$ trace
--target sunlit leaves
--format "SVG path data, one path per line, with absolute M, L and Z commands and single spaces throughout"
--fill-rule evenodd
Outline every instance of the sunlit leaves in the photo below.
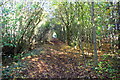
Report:
M 21 58 L 23 62 L 26 61 L 27 69 L 27 70 L 22 73 L 26 74 L 30 77 L 60 77 L 69 77 L 67 76 L 76 77 L 86 77 L 86 73 L 90 73 L 92 77 L 92 70 L 86 68 L 82 66 L 84 62 L 83 63 L 83 58 L 81 57 L 82 49 L 84 49 L 83 51 L 86 56 L 86 60 L 89 60 L 88 57 L 92 58 L 93 54 L 93 42 L 94 44 L 93 37 L 94 33 L 93 32 L 93 26 L 91 22 L 91 13 L 90 9 L 91 7 L 91 3 L 77 2 L 56 2 L 56 1 L 51 5 L 55 7 L 53 13 L 52 18 L 44 20 L 42 19 L 47 15 L 42 15 L 43 13 L 42 14 L 43 9 L 40 7 L 41 5 L 37 3 L 28 3 L 23 4 L 19 3 L 15 3 L 15 7 L 11 5 L 12 8 L 8 8 L 7 5 L 3 10 L 3 15 L 1 23 L 2 23 L 3 30 L 2 38 L 3 36 L 3 46 L 1 47 L 7 46 L 16 48 L 16 46 L 21 53 L 25 53 L 26 54 L 22 54 L 14 55 L 14 59 L 17 60 Z M 111 23 L 116 22 L 116 14 L 117 14 L 109 3 L 95 3 L 94 8 L 94 22 L 95 20 L 94 26 L 96 27 L 97 39 L 97 43 L 98 55 L 101 56 L 104 52 L 108 53 L 107 50 L 111 51 L 112 53 L 112 45 L 114 44 L 118 44 L 114 41 L 112 42 L 112 35 L 114 39 L 116 37 L 114 30 L 116 25 Z M 44 50 L 39 50 L 35 49 L 35 50 L 31 52 L 26 52 L 29 50 L 36 48 L 36 45 L 41 47 L 41 43 L 39 46 L 39 42 L 41 42 L 47 41 L 46 40 L 46 34 L 50 31 L 48 30 L 53 30 L 58 34 L 58 38 L 59 40 L 55 41 L 56 40 L 53 41 L 49 40 L 47 44 L 44 45 Z M 108 73 L 112 75 L 111 73 L 115 71 L 107 61 L 100 61 L 98 65 L 99 67 L 95 69 L 98 70 L 99 75 L 101 76 L 103 72 Z M 19 63 L 12 63 L 15 65 L 13 68 L 9 68 L 10 74 L 9 73 L 10 76 L 15 75 L 15 72 L 17 69 L 19 74 L 23 71 L 20 71 L 19 70 L 24 68 L 22 68 L 18 66 L 20 64 L 21 66 L 24 64 Z M 65 42 L 70 41 L 71 46 L 69 46 L 63 43 L 60 39 L 64 41 Z M 38 33 L 37 31 L 35 36 L 34 31 L 35 27 L 38 31 L 38 29 L 36 26 L 40 27 Z M 34 46 L 33 48 L 32 39 L 36 42 Z M 80 51 L 81 45 L 83 42 L 83 47 Z M 42 21 L 39 26 L 37 24 L 42 20 Z M 111 41 L 113 44 L 105 42 Z M 90 65 L 93 63 L 85 63 Z M 105 56 L 101 59 L 103 59 L 108 56 Z M 4 70 L 7 75 L 6 71 L 8 71 L 9 70 Z M 37 43 L 36 41 L 38 37 L 38 41 Z M 44 11 L 44 13 L 46 13 L 47 14 L 48 13 Z M 13 70 L 12 73 L 10 70 Z M 115 15 L 115 19 L 114 17 L 113 15 Z M 89 68 L 91 67 L 93 66 L 89 66 Z M 25 49 L 25 52 L 21 52 L 24 51 Z M 82 70 L 83 68 L 83 71 L 79 71 Z M 111 13 L 114 12 L 114 14 Z M 79 60 L 82 59 L 82 61 Z M 108 23 L 111 22 L 110 24 Z M 17 50 L 12 50 L 15 51 Z M 113 52 L 115 51 L 114 49 Z
M 45 16 L 42 16 L 43 12 L 42 14 L 43 9 L 41 8 L 41 4 L 39 4 L 39 5 L 33 2 L 31 4 L 30 2 L 24 3 L 16 3 L 15 1 L 13 2 L 9 1 L 6 5 L 9 5 L 7 6 L 3 6 L 2 9 L 2 16 L 1 20 L 2 26 L 2 34 L 3 32 L 2 36 L 3 48 L 6 46 L 13 47 L 19 47 L 23 44 L 27 45 L 28 47 L 28 43 L 25 43 L 24 39 L 23 41 L 23 38 L 29 41 L 31 41 L 28 39 L 30 39 L 33 34 L 34 36 L 34 29 L 38 24 L 41 20 L 42 19 L 41 16 L 43 17 Z M 26 49 L 25 47 L 21 50 L 25 50 Z M 10 53 L 11 54 L 13 54 L 14 51 Z M 6 52 L 5 54 L 7 54 Z
M 16 7 L 19 11 L 20 10 L 23 8 L 23 4 L 19 3 L 17 5 L 16 3 Z

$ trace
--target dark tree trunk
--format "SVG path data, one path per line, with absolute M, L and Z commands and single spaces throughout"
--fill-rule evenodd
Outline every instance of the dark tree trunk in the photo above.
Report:
M 70 45 L 71 44 L 70 41 L 71 40 L 70 37 L 70 31 L 69 26 L 66 26 L 67 34 L 67 44 Z
M 93 29 L 93 38 L 94 50 L 94 66 L 96 67 L 98 63 L 98 56 L 97 51 L 96 38 L 96 28 L 94 24 L 94 2 L 92 2 L 92 6 L 91 10 L 92 16 L 91 15 L 92 19 Z
M 118 18 L 117 22 L 118 20 L 117 25 L 117 29 L 119 34 L 118 35 L 118 49 L 120 49 L 120 2 L 116 3 L 118 4 Z

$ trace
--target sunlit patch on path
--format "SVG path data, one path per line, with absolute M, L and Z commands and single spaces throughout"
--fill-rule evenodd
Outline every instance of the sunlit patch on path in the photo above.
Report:
M 75 50 L 69 46 L 68 46 L 64 43 L 60 42 L 59 44 L 57 42 L 59 42 L 58 39 L 55 44 L 55 40 L 54 43 L 54 45 L 49 44 L 45 44 L 42 46 L 44 49 L 38 53 L 43 53 L 35 56 L 29 56 L 23 59 L 23 61 L 27 60 L 28 67 L 21 73 L 29 77 L 30 78 L 80 78 L 89 77 L 87 76 L 92 77 L 96 77 L 94 73 L 89 70 L 92 68 L 87 67 L 83 67 L 85 66 L 81 56 L 80 55 L 82 54 L 73 54 L 75 53 L 79 53 L 79 51 Z

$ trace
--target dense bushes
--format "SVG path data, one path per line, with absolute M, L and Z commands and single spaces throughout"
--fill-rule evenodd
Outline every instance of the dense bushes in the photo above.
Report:
M 6 4 L 4 6 L 3 4 L 1 8 L 2 10 L 1 22 L 2 28 L 2 43 L 3 43 L 2 47 L 3 55 L 11 55 L 20 53 L 25 50 L 27 49 L 31 49 L 31 47 L 33 40 L 32 38 L 34 37 L 35 28 L 38 26 L 41 21 L 43 17 L 43 9 L 41 8 L 41 4 L 35 3 L 30 3 L 28 2 L 23 4 L 21 3 L 16 3 L 12 4 L 14 3 L 10 1 Z M 8 5 L 10 6 L 7 6 Z M 12 6 L 13 5 L 15 6 Z M 29 8 L 26 8 L 27 7 Z

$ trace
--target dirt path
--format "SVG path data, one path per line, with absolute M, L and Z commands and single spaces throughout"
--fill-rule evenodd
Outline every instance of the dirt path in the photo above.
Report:
M 85 66 L 83 64 L 82 58 L 83 57 L 77 56 L 81 54 L 76 54 L 72 53 L 72 50 L 70 54 L 70 52 L 68 52 L 70 48 L 70 47 L 63 43 L 59 41 L 56 40 L 52 42 L 53 43 L 43 45 L 43 50 L 38 52 L 40 53 L 39 55 L 29 56 L 25 58 L 22 60 L 23 62 L 27 61 L 27 63 L 28 67 L 23 71 L 20 74 L 25 77 L 25 76 L 31 78 L 83 78 L 87 77 L 85 78 L 95 77 L 95 76 L 88 67 L 86 69 Z M 68 49 L 68 51 L 64 51 L 66 50 Z
M 92 72 L 91 67 L 87 66 L 88 67 L 85 67 L 84 62 L 81 55 L 79 50 L 75 50 L 75 49 L 56 39 L 49 42 L 47 43 L 38 48 L 37 48 L 32 51 L 33 55 L 31 55 L 24 57 L 20 60 L 20 63 L 16 63 L 9 69 L 12 70 L 10 76 L 16 77 L 19 78 L 96 78 L 96 77 L 95 73 Z M 22 67 L 23 66 L 25 67 Z
M 13 62 L 12 66 L 6 67 L 7 69 L 7 73 L 9 69 L 9 71 L 8 75 L 3 76 L 6 77 L 12 77 L 10 76 L 17 78 L 83 78 L 88 79 L 93 78 L 97 78 L 101 76 L 106 77 L 107 73 L 101 74 L 99 75 L 95 74 L 94 70 L 92 69 L 93 65 L 92 66 L 90 62 L 89 61 L 89 65 L 88 63 L 84 63 L 83 58 L 79 49 L 74 49 L 74 48 L 69 46 L 62 42 L 57 39 L 53 39 L 51 42 L 47 42 L 47 43 L 41 46 L 41 45 L 37 48 L 33 50 L 29 53 L 25 53 L 28 55 L 21 58 L 19 62 Z M 92 57 L 88 57 L 86 54 L 86 60 L 90 61 Z M 85 65 L 83 64 L 87 64 L 87 68 Z M 31 54 L 32 52 L 32 56 Z M 7 74 L 6 72 L 5 74 Z M 117 72 L 116 74 L 118 74 Z M 109 76 L 109 73 L 108 74 Z

